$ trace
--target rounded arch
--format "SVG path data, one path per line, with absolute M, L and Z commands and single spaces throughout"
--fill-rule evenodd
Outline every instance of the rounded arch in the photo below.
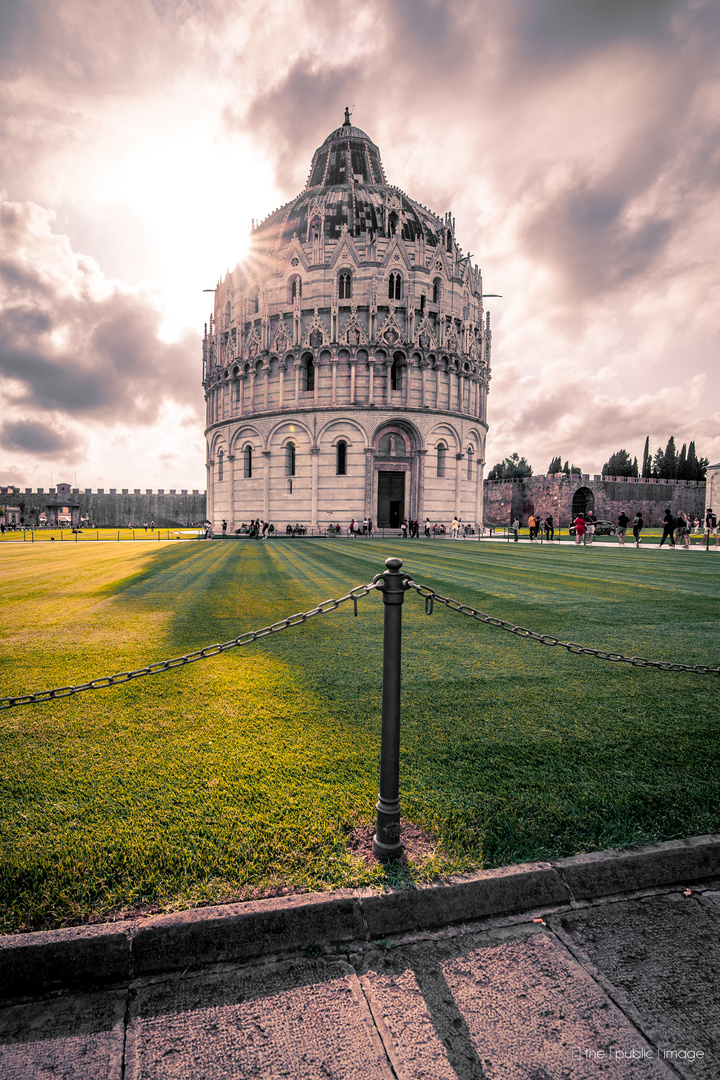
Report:
M 259 451 L 262 447 L 263 441 L 258 429 L 251 425 L 244 424 L 232 433 L 230 441 L 230 452 L 235 454 L 244 447 L 246 443 L 251 443 L 254 449 Z
M 210 457 L 215 458 L 221 449 L 226 456 L 228 452 L 226 439 L 223 432 L 216 432 L 213 437 L 210 443 Z
M 428 433 L 425 448 L 430 451 L 436 447 L 439 441 L 444 441 L 447 445 L 448 450 L 457 453 L 461 452 L 461 448 L 462 444 L 457 430 L 450 424 L 441 422 L 434 425 Z
M 344 439 L 349 446 L 359 445 L 364 450 L 368 445 L 368 438 L 364 428 L 350 417 L 334 418 L 328 421 L 319 429 L 317 439 L 319 446 L 336 446 L 337 442 Z
M 595 505 L 595 496 L 592 490 L 587 487 L 579 487 L 573 495 L 571 512 L 573 520 L 580 514 L 586 515 L 588 513 L 594 511 Z
M 266 449 L 281 448 L 289 441 L 294 441 L 298 447 L 309 447 L 312 443 L 312 434 L 306 423 L 294 416 L 285 416 L 278 419 L 277 423 L 267 432 Z
M 422 445 L 422 439 L 415 425 L 406 419 L 394 418 L 379 424 L 372 435 L 372 446 L 378 453 L 380 444 L 384 436 L 394 434 L 402 436 L 405 441 L 407 451 L 418 451 Z

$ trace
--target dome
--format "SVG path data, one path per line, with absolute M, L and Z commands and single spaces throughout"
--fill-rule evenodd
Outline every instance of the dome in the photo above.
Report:
M 414 241 L 424 234 L 426 243 L 433 247 L 442 241 L 443 223 L 439 217 L 387 183 L 378 147 L 363 130 L 350 124 L 347 108 L 345 123 L 329 134 L 313 156 L 309 176 L 304 191 L 293 200 L 269 215 L 254 231 L 254 242 L 266 240 L 273 246 L 284 247 L 296 233 L 304 241 L 315 222 L 328 239 L 339 239 L 344 225 L 353 236 L 390 233 L 390 217 L 394 213 L 393 229 L 407 241 Z

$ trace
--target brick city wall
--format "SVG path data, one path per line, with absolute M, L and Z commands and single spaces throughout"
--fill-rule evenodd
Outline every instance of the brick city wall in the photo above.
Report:
M 535 476 L 522 480 L 485 482 L 484 523 L 488 525 L 505 526 L 516 516 L 524 526 L 530 513 L 537 513 L 544 517 L 552 513 L 557 526 L 567 527 L 571 521 L 573 497 L 580 488 L 589 489 L 594 497 L 593 512 L 598 519 L 606 519 L 615 523 L 622 509 L 631 517 L 639 510 L 647 526 L 660 524 L 668 505 L 675 516 L 682 508 L 692 519 L 696 517 L 702 520 L 704 515 L 706 486 L 704 482 L 625 478 L 574 476 L 570 478 L 560 474 L 542 476 Z
M 153 521 L 158 528 L 203 524 L 206 517 L 206 495 L 204 491 L 158 491 L 135 489 L 109 490 L 73 489 L 63 486 L 59 489 L 23 489 L 16 487 L 0 487 L 0 504 L 18 507 L 25 524 L 38 524 L 40 513 L 51 515 L 50 505 L 64 504 L 70 509 L 70 504 L 78 504 L 78 517 L 87 516 L 89 523 L 98 526 L 126 527 L 129 523 L 134 527 L 142 527 L 144 523 Z

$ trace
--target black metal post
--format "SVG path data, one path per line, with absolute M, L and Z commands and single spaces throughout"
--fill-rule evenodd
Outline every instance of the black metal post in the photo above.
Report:
M 401 573 L 402 559 L 390 558 L 385 563 L 388 570 L 374 580 L 383 580 L 384 625 L 382 713 L 380 779 L 380 788 L 377 806 L 376 832 L 373 839 L 373 854 L 379 858 L 400 857 L 402 850 L 400 819 L 399 778 L 402 610 L 407 577 Z

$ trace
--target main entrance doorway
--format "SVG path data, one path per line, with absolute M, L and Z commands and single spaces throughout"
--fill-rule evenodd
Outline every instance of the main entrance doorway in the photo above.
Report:
M 404 517 L 405 495 L 405 471 L 385 472 L 380 471 L 378 475 L 378 492 L 377 523 L 378 527 L 396 528 L 400 526 Z

